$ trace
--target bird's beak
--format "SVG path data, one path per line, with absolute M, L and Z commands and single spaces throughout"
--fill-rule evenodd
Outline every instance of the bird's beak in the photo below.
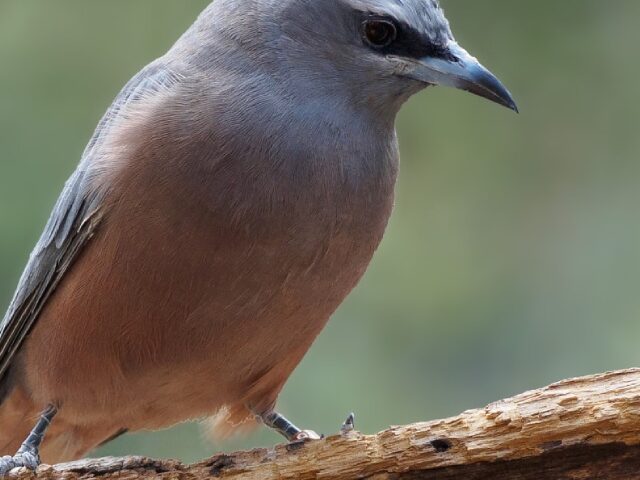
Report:
M 429 84 L 453 87 L 459 89 L 464 90 L 490 100 L 517 112 L 518 108 L 511 94 L 495 76 L 459 45 L 452 42 L 448 48 L 451 58 L 426 57 L 413 61 L 403 74 L 407 76 Z

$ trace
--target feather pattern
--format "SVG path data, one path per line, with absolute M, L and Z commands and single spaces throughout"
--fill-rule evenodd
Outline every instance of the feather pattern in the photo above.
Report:
M 0 327 L 0 378 L 4 377 L 22 343 L 37 320 L 39 315 L 59 283 L 94 234 L 105 214 L 102 202 L 108 189 L 94 180 L 102 167 L 100 160 L 102 148 L 112 129 L 129 111 L 134 112 L 131 108 L 142 100 L 165 91 L 182 78 L 172 71 L 159 59 L 148 66 L 139 73 L 125 86 L 100 122 L 82 156 L 80 163 L 66 184 L 54 207 L 53 211 L 42 235 L 31 254 L 14 296 Z

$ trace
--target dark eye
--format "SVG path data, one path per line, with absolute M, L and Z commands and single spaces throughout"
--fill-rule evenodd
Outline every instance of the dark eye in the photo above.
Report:
M 363 21 L 362 30 L 363 36 L 367 44 L 377 49 L 389 46 L 397 38 L 397 29 L 395 25 L 392 21 L 384 19 L 371 19 Z

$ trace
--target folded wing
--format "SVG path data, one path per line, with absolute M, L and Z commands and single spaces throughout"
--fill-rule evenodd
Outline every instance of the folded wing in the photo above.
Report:
M 45 305 L 66 273 L 71 267 L 100 225 L 101 221 L 107 213 L 103 207 L 103 200 L 109 185 L 95 185 L 95 175 L 101 166 L 99 160 L 102 147 L 116 123 L 127 120 L 127 115 L 135 115 L 135 109 L 130 108 L 136 104 L 168 90 L 180 82 L 181 76 L 172 71 L 159 59 L 142 70 L 125 86 L 100 122 L 94 135 L 88 145 L 77 168 L 65 185 L 42 235 L 30 256 L 29 260 L 7 312 L 0 326 L 0 379 L 4 378 L 15 356 Z

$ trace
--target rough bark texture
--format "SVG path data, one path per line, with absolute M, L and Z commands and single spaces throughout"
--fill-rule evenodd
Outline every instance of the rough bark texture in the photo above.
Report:
M 13 478 L 68 479 L 114 478 L 123 479 L 150 478 L 184 479 L 217 478 L 240 480 L 311 479 L 368 479 L 379 480 L 414 479 L 462 480 L 490 479 L 494 480 L 565 479 L 640 479 L 640 368 L 568 380 L 491 404 L 483 409 L 471 410 L 452 418 L 391 428 L 376 435 L 369 436 L 354 432 L 304 444 L 293 444 L 217 456 L 189 467 L 178 462 L 138 458 L 88 460 L 57 466 L 41 466 L 37 472 L 12 471 Z

